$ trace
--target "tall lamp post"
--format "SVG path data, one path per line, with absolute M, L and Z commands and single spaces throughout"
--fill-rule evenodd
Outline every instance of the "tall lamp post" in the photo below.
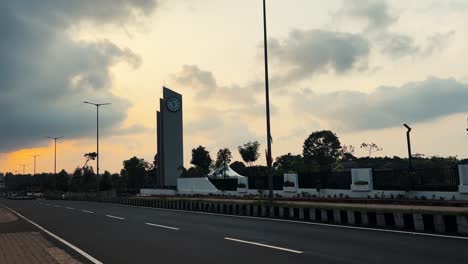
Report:
M 271 138 L 270 117 L 270 111 L 269 92 L 269 88 L 268 65 L 268 60 L 267 37 L 267 33 L 266 10 L 266 0 L 263 0 L 263 15 L 264 37 L 264 53 L 265 75 L 265 85 L 266 107 L 266 115 L 267 137 L 267 151 L 266 155 L 268 171 L 268 178 L 269 196 L 269 200 L 273 202 L 273 186 L 272 165 L 272 157 L 271 142 L 272 136 Z
M 407 138 L 408 157 L 408 162 L 409 170 L 411 171 L 413 170 L 412 163 L 411 145 L 410 138 L 411 127 L 406 124 L 403 125 L 407 128 L 406 136 Z
M 22 166 L 23 170 L 23 175 L 25 175 L 25 167 L 28 165 L 26 164 L 20 164 L 18 165 Z
M 48 137 L 46 138 L 53 139 L 54 141 L 54 174 L 56 174 L 56 161 L 57 147 L 56 149 L 57 145 L 57 140 L 63 138 L 63 136 L 59 136 L 61 137 Z
M 96 106 L 97 112 L 96 126 L 97 130 L 96 139 L 97 155 L 96 170 L 97 176 L 99 179 L 99 156 L 100 158 L 99 151 L 99 107 L 105 105 L 109 105 L 112 103 L 94 103 L 86 101 L 85 101 L 82 103 L 89 104 Z
M 40 156 L 41 155 L 29 155 L 34 158 L 34 167 L 33 174 L 35 177 L 36 173 L 36 158 Z

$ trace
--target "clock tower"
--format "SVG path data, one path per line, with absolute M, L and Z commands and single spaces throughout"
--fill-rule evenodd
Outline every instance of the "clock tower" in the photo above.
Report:
M 158 187 L 177 187 L 177 180 L 182 172 L 179 168 L 183 165 L 183 127 L 182 110 L 183 106 L 182 101 L 182 95 L 168 88 L 163 87 L 163 98 L 159 100 L 160 108 L 156 113 L 157 129 L 157 150 L 158 158 L 157 183 Z

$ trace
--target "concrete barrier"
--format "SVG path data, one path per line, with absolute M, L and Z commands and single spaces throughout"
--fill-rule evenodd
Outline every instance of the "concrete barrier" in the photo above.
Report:
M 363 226 L 375 226 L 383 228 L 390 228 L 402 230 L 412 230 L 420 232 L 451 233 L 457 232 L 462 235 L 468 235 L 468 217 L 465 215 L 445 215 L 441 213 L 399 212 L 388 212 L 384 213 L 368 209 L 364 211 L 349 209 L 306 207 L 296 207 L 293 205 L 284 205 L 278 204 L 272 205 L 251 203 L 251 204 L 233 202 L 209 201 L 178 199 L 180 200 L 133 198 L 104 198 L 98 197 L 88 198 L 74 199 L 79 200 L 147 207 L 151 207 L 225 214 L 265 217 L 285 219 L 296 219 L 300 221 L 325 222 L 335 224 L 345 224 Z

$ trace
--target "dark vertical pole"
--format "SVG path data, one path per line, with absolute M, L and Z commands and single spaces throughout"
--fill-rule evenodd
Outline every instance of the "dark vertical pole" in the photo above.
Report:
M 36 175 L 36 157 L 38 156 L 34 156 L 34 170 L 33 175 Z
M 410 133 L 412 129 L 406 124 L 403 125 L 407 128 L 406 136 L 407 138 L 408 157 L 408 162 L 409 170 L 411 171 L 413 170 L 412 163 L 411 145 L 410 138 Z
M 263 0 L 263 13 L 264 35 L 264 50 L 265 72 L 265 84 L 266 106 L 266 113 L 267 135 L 267 157 L 268 175 L 269 197 L 270 201 L 274 200 L 273 199 L 273 182 L 272 167 L 272 163 L 271 138 L 270 120 L 269 91 L 269 87 L 268 66 L 268 62 L 267 39 L 267 33 L 266 10 L 266 0 Z
M 54 138 L 54 173 L 56 176 L 56 148 L 57 150 L 56 146 L 57 138 Z
M 97 177 L 99 180 L 99 155 L 100 157 L 99 152 L 99 105 L 96 105 L 97 109 Z

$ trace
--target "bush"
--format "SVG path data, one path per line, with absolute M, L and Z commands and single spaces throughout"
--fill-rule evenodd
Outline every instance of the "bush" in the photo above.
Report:
M 295 187 L 295 183 L 290 181 L 285 181 L 283 184 L 284 187 Z
M 357 181 L 353 183 L 355 184 L 353 185 L 366 185 L 370 184 L 366 181 Z

